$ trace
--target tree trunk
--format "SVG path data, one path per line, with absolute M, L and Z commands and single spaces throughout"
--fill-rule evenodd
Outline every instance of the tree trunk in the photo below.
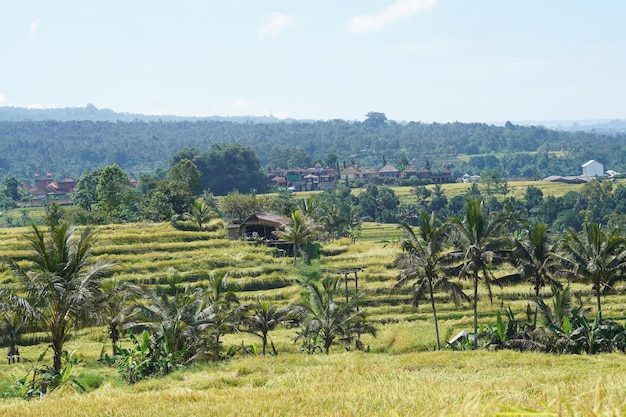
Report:
M 266 355 L 267 338 L 267 334 L 265 333 L 264 332 L 262 339 L 262 354 L 265 355 Z
M 601 300 L 601 291 L 600 288 L 596 289 L 597 308 L 597 309 L 599 321 L 600 324 L 602 321 Z
M 294 258 L 293 265 L 295 266 L 297 262 L 297 258 L 299 250 L 299 245 L 295 243 L 294 243 L 293 247 L 294 253 Z
M 53 359 L 53 367 L 56 373 L 60 373 L 61 369 L 61 362 L 62 346 L 55 342 L 54 341 L 52 345 L 54 354 Z
M 432 284 L 429 280 L 429 282 L 430 300 L 433 313 L 434 322 L 436 337 L 436 350 L 440 350 L 441 349 L 440 345 L 440 341 L 437 315 L 435 305 L 433 291 Z
M 474 290 L 473 311 L 474 319 L 473 324 L 474 328 L 474 332 L 473 349 L 477 349 L 478 346 L 477 341 L 478 326 L 477 321 L 477 312 L 478 290 L 478 274 L 476 270 L 474 273 Z

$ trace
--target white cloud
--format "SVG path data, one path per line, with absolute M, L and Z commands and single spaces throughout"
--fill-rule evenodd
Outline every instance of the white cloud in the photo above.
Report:
M 232 107 L 240 109 L 241 108 L 246 108 L 251 106 L 251 102 L 248 101 L 244 99 L 237 99 L 232 103 Z
M 43 109 L 47 107 L 41 106 L 43 105 L 36 103 L 32 103 L 34 104 L 27 104 L 26 107 L 28 109 Z
M 258 29 L 259 38 L 263 39 L 267 36 L 277 36 L 285 30 L 293 25 L 294 19 L 291 17 L 274 12 L 273 12 L 268 19 L 267 22 Z
M 360 15 L 353 18 L 349 24 L 349 28 L 352 33 L 364 33 L 381 30 L 390 23 L 395 21 L 424 11 L 434 6 L 437 0 L 396 0 L 394 4 L 373 15 Z
M 7 100 L 7 98 L 5 94 L 1 93 L 0 94 L 0 106 L 4 106 Z
M 39 26 L 40 20 L 41 19 L 37 18 L 30 24 L 30 34 L 31 38 L 34 38 Z

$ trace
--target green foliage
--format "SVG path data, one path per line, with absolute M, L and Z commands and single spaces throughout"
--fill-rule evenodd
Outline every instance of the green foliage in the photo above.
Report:
M 71 376 L 73 367 L 80 363 L 77 358 L 74 352 L 69 353 L 64 350 L 61 357 L 65 363 L 64 367 L 58 370 L 42 363 L 47 352 L 47 348 L 31 366 L 27 373 L 22 377 L 14 377 L 14 385 L 13 387 L 21 398 L 28 399 L 39 397 L 43 397 L 48 393 L 65 385 L 69 385 L 79 392 L 85 392 L 84 386 L 76 379 Z
M 180 364 L 180 358 L 186 354 L 186 350 L 172 350 L 166 337 L 162 335 L 158 337 L 151 336 L 149 332 L 144 330 L 138 339 L 131 331 L 127 334 L 133 344 L 131 348 L 122 348 L 116 345 L 115 348 L 115 353 L 111 358 L 107 355 L 105 361 L 110 365 L 116 366 L 121 377 L 129 384 L 133 384 L 143 379 L 156 376 L 164 376 L 179 368 Z

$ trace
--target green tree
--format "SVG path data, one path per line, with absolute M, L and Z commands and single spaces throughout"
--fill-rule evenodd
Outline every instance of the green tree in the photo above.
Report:
M 200 198 L 193 203 L 189 212 L 185 212 L 182 217 L 186 220 L 191 221 L 198 225 L 198 230 L 202 231 L 204 226 L 213 218 L 217 216 L 217 215 L 205 201 Z
M 606 231 L 598 223 L 586 222 L 580 235 L 574 228 L 568 228 L 565 241 L 562 248 L 564 253 L 560 258 L 568 268 L 571 275 L 587 283 L 591 283 L 596 297 L 598 319 L 602 322 L 601 296 L 604 289 L 613 287 L 615 283 L 625 278 L 624 271 L 626 267 L 626 240 L 620 235 L 617 227 Z
M 75 228 L 64 223 L 55 228 L 51 228 L 47 235 L 33 224 L 31 233 L 27 235 L 33 253 L 28 256 L 29 266 L 23 267 L 15 260 L 3 257 L 3 262 L 12 270 L 19 284 L 15 293 L 5 289 L 1 293 L 6 303 L 28 311 L 31 316 L 40 323 L 49 336 L 54 353 L 53 368 L 58 373 L 61 369 L 61 354 L 71 326 L 86 322 L 101 310 L 101 306 L 94 302 L 100 298 L 102 281 L 113 265 L 101 259 L 91 264 L 89 260 L 95 237 L 94 231 L 88 227 L 78 234 Z
M 168 173 L 168 178 L 173 182 L 174 186 L 191 196 L 197 195 L 200 190 L 201 178 L 202 174 L 195 164 L 191 160 L 184 158 L 171 166 Z
M 261 339 L 262 343 L 262 354 L 265 355 L 268 342 L 268 333 L 276 328 L 282 322 L 287 318 L 290 311 L 290 307 L 277 307 L 264 300 L 256 299 L 244 307 L 245 314 L 243 318 L 243 323 L 247 328 L 248 332 L 255 335 Z
M 180 357 L 182 361 L 187 362 L 204 353 L 206 344 L 203 334 L 203 327 L 206 323 L 206 314 L 207 302 L 205 289 L 186 286 L 182 287 L 178 285 L 178 279 L 174 278 L 169 284 L 170 292 L 174 295 L 168 296 L 165 291 L 151 291 L 147 293 L 145 302 L 137 303 L 137 309 L 133 314 L 137 320 L 128 323 L 127 327 L 131 329 L 142 329 L 149 328 L 153 334 L 159 338 L 163 338 L 164 345 L 169 352 L 181 352 Z
M 5 187 L 4 192 L 5 195 L 10 198 L 14 201 L 20 201 L 20 194 L 18 190 L 18 186 L 19 184 L 17 178 L 13 176 L 8 176 L 4 178 L 4 183 Z
M 325 354 L 328 354 L 331 347 L 338 339 L 347 344 L 351 344 L 353 334 L 369 334 L 376 335 L 376 329 L 367 323 L 363 310 L 356 312 L 356 302 L 359 297 L 358 293 L 346 302 L 339 301 L 342 295 L 341 280 L 339 276 L 335 277 L 326 276 L 322 278 L 320 284 L 302 280 L 301 284 L 305 290 L 304 298 L 294 309 L 302 321 L 303 329 L 296 340 L 304 339 L 306 344 L 321 338 Z
M 232 220 L 243 220 L 258 210 L 259 205 L 255 196 L 251 194 L 242 194 L 237 191 L 232 191 L 222 198 L 220 202 L 220 210 Z
M 457 254 L 462 260 L 461 277 L 470 279 L 473 283 L 473 300 L 474 336 L 478 334 L 478 288 L 481 277 L 488 291 L 490 299 L 492 298 L 491 287 L 490 285 L 494 275 L 487 269 L 496 256 L 495 251 L 503 248 L 503 243 L 499 235 L 501 221 L 496 217 L 491 216 L 485 210 L 483 200 L 469 199 L 466 206 L 464 218 L 454 217 L 449 222 L 457 231 L 459 247 Z M 477 339 L 474 337 L 474 347 L 477 347 Z
M 440 349 L 440 342 L 439 329 L 434 296 L 434 288 L 441 288 L 450 294 L 455 303 L 469 299 L 463 292 L 459 285 L 448 280 L 441 270 L 445 254 L 446 230 L 448 224 L 438 224 L 434 211 L 430 216 L 422 210 L 419 220 L 419 228 L 417 234 L 407 222 L 400 225 L 406 236 L 401 245 L 404 253 L 398 256 L 395 263 L 401 268 L 400 277 L 394 288 L 406 285 L 409 281 L 413 281 L 413 305 L 417 307 L 420 299 L 427 294 L 430 301 L 434 321 L 436 340 L 436 350 Z
M 108 214 L 110 218 L 115 217 L 128 201 L 130 186 L 129 179 L 127 173 L 116 164 L 105 167 L 100 173 L 96 187 L 97 200 L 100 210 Z
M 108 336 L 111 341 L 112 347 L 112 354 L 116 354 L 116 347 L 121 336 L 122 329 L 126 323 L 130 322 L 137 311 L 136 306 L 137 299 L 144 293 L 141 287 L 129 282 L 123 282 L 109 281 L 102 284 L 102 291 L 96 304 L 101 307 L 100 321 L 108 327 Z
M 274 233 L 281 239 L 292 244 L 294 256 L 293 264 L 295 267 L 301 246 L 307 243 L 313 242 L 317 237 L 317 228 L 310 219 L 299 210 L 295 210 L 291 215 L 289 224 L 285 225 L 282 230 L 278 230 Z
M 97 187 L 102 169 L 97 169 L 92 171 L 85 171 L 80 177 L 72 195 L 72 199 L 74 204 L 86 210 L 91 211 L 98 201 Z

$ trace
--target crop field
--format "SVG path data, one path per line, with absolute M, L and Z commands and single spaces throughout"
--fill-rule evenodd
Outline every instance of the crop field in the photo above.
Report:
M 396 225 L 364 223 L 362 237 L 353 244 L 347 239 L 323 243 L 318 268 L 325 274 L 343 276 L 345 270 L 357 269 L 359 289 L 363 292 L 362 305 L 378 332 L 377 337 L 363 336 L 366 352 L 350 351 L 335 345 L 329 355 L 306 355 L 294 341 L 295 329 L 282 327 L 269 334 L 278 352 L 278 357 L 240 356 L 219 363 L 199 364 L 160 379 L 149 379 L 128 387 L 113 369 L 98 362 L 101 352 L 111 350 L 106 327 L 75 330 L 65 348 L 75 352 L 83 363 L 73 370 L 88 392 L 80 395 L 67 386 L 41 400 L 26 401 L 15 398 L 14 377 L 22 376 L 47 346 L 41 343 L 20 348 L 26 363 L 0 366 L 0 415 L 23 416 L 102 416 L 289 415 L 385 416 L 392 415 L 499 415 L 586 416 L 625 415 L 626 354 L 587 355 L 555 355 L 501 351 L 434 351 L 435 338 L 431 311 L 427 302 L 411 307 L 410 287 L 393 290 L 399 272 L 392 264 L 400 250 L 398 242 L 402 236 Z M 117 264 L 110 280 L 135 282 L 149 288 L 167 288 L 174 277 L 183 285 L 205 285 L 210 274 L 227 271 L 227 279 L 238 284 L 241 302 L 262 298 L 282 306 L 297 302 L 302 291 L 297 279 L 315 269 L 300 262 L 294 267 L 293 258 L 282 256 L 274 249 L 255 242 L 227 240 L 222 220 L 216 220 L 205 232 L 179 231 L 167 223 L 118 224 L 100 227 L 93 260 L 106 259 Z M 479 323 L 494 324 L 497 312 L 509 310 L 520 317 L 525 314 L 532 290 L 528 283 L 502 288 L 494 287 L 492 302 L 482 287 L 479 308 Z M 435 293 L 442 341 L 472 327 L 472 309 L 470 303 L 455 306 L 444 293 Z M 23 235 L 29 228 L 1 228 L 0 233 L 0 256 L 8 256 L 24 264 L 30 248 Z M 619 292 L 604 298 L 603 316 L 621 323 L 626 319 L 626 298 Z M 249 334 L 238 333 L 225 336 L 224 345 L 248 345 L 259 341 Z M 590 286 L 572 285 L 577 295 L 590 307 L 594 305 Z M 15 278 L 5 269 L 0 269 L 0 287 L 12 287 Z M 467 293 L 471 293 L 471 282 L 462 282 Z M 518 184 L 509 184 L 514 193 Z M 450 184 L 457 188 L 468 184 Z M 349 281 L 351 292 L 355 281 Z

